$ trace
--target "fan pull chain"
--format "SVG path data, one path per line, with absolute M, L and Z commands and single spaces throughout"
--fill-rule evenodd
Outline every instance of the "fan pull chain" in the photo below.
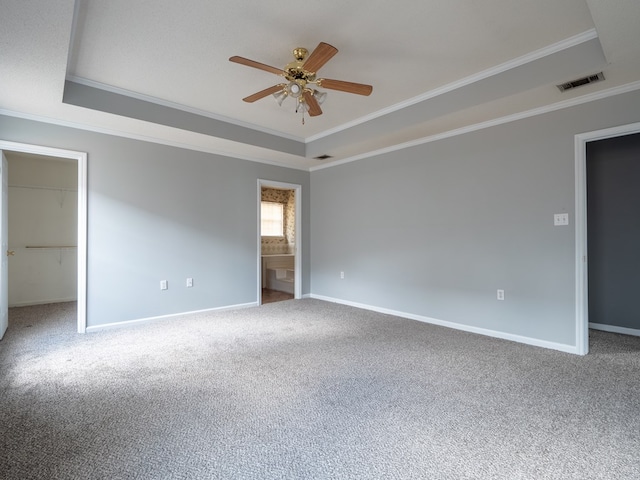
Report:
M 297 114 L 300 108 L 302 108 L 302 125 L 305 125 L 305 120 L 304 116 L 306 109 L 302 106 L 302 102 L 300 101 L 297 102 L 295 113 Z

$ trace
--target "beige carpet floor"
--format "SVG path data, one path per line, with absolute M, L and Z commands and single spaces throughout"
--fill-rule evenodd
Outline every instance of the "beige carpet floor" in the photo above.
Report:
M 75 333 L 74 303 L 12 309 L 8 333 L 0 343 L 0 477 L 4 479 L 504 479 L 640 479 L 640 338 L 592 331 L 590 355 L 581 357 L 480 336 L 316 300 L 292 300 L 236 311 L 184 316 L 132 327 L 81 335 Z

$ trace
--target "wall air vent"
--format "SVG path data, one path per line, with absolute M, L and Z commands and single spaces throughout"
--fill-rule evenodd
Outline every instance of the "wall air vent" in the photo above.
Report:
M 599 73 L 578 79 L 558 85 L 557 84 L 557 88 L 562 92 L 585 85 L 596 82 L 601 81 L 605 79 L 603 73 L 604 72 L 599 72 Z
M 317 160 L 326 160 L 334 157 L 331 156 L 326 154 L 324 154 L 313 158 Z

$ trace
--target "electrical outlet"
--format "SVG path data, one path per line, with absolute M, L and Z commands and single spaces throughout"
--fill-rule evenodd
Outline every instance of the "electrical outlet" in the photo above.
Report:
M 193 287 L 193 278 L 190 277 L 186 279 L 186 287 L 191 288 L 189 287 Z
M 343 279 L 345 278 L 345 274 L 344 271 L 341 271 L 340 274 L 340 278 Z
M 497 292 L 497 300 L 501 300 L 501 301 L 505 299 L 505 293 L 503 289 L 498 289 Z
M 163 290 L 167 290 L 168 288 L 168 281 L 166 280 L 161 280 L 160 283 L 160 289 Z

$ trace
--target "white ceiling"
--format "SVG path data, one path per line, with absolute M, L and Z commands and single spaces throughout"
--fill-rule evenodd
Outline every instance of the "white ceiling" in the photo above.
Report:
M 591 98 L 596 94 L 640 87 L 640 3 L 636 0 L 423 0 L 328 0 L 301 4 L 283 0 L 236 0 L 231 2 L 156 0 L 31 0 L 0 0 L 0 113 L 75 126 L 304 169 L 350 159 L 384 149 L 564 102 Z M 276 75 L 227 61 L 236 54 L 280 68 L 292 60 L 291 49 L 301 46 L 311 50 L 322 40 L 335 46 L 340 52 L 322 68 L 319 76 L 374 85 L 373 94 L 367 97 L 329 90 L 321 116 L 302 120 L 286 100 L 281 108 L 270 96 L 249 105 L 240 99 L 281 81 Z M 603 70 L 607 80 L 561 94 L 554 85 Z M 310 158 L 325 153 L 334 159 L 322 162 Z M 194 115 L 185 120 L 180 110 Z M 122 103 L 121 95 L 134 97 Z

